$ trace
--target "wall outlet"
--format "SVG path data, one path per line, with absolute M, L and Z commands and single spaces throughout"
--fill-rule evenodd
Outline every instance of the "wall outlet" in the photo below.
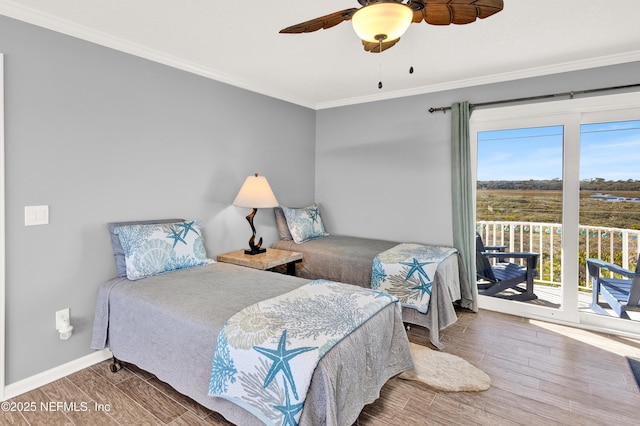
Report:
M 56 330 L 58 330 L 62 327 L 70 324 L 70 313 L 69 308 L 65 308 L 56 312 Z

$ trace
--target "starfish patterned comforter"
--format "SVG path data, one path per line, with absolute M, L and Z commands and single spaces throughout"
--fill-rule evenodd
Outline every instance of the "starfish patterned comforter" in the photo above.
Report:
M 371 288 L 382 291 L 395 296 L 401 301 L 403 307 L 413 308 L 422 313 L 427 313 L 437 268 L 445 259 L 457 252 L 455 248 L 449 247 L 435 246 L 405 243 L 397 245 L 377 255 L 372 262 L 372 271 Z
M 208 395 L 213 360 L 216 347 L 216 339 L 226 321 L 239 311 L 264 300 L 274 298 L 307 284 L 309 280 L 221 263 L 180 270 L 135 281 L 117 278 L 105 282 L 99 289 L 95 315 L 93 338 L 91 345 L 93 349 L 109 348 L 115 357 L 149 372 L 205 407 L 220 413 L 228 420 L 238 425 L 257 425 L 265 423 L 242 407 L 225 399 Z M 350 425 L 354 423 L 363 407 L 378 398 L 380 390 L 388 379 L 413 366 L 408 340 L 396 304 L 388 304 L 339 342 L 321 358 L 313 372 L 311 383 L 305 393 L 296 381 L 297 396 L 307 395 L 298 423 L 302 425 Z M 278 406 L 288 406 L 285 394 L 280 392 Z M 272 380 L 282 384 L 282 375 L 279 370 Z M 283 349 L 289 350 L 290 335 L 288 330 Z M 291 387 L 287 381 L 290 403 L 294 404 Z M 266 369 L 270 369 L 267 356 L 263 361 Z M 275 333 L 279 343 L 283 335 Z M 270 348 L 266 343 L 260 347 Z
M 373 260 L 377 255 L 398 245 L 398 242 L 340 235 L 330 235 L 325 237 L 307 241 L 301 244 L 286 240 L 279 240 L 271 246 L 275 248 L 303 253 L 303 261 L 296 264 L 296 275 L 308 279 L 325 279 L 353 284 L 363 287 L 370 287 L 372 282 Z M 463 306 L 470 305 L 473 299 L 463 263 L 458 253 L 448 257 L 437 265 L 434 276 L 430 276 L 432 283 L 429 307 L 426 313 L 410 307 L 404 307 L 402 313 L 403 322 L 428 328 L 430 342 L 437 348 L 443 348 L 439 338 L 439 332 L 456 321 L 457 317 L 453 302 L 460 300 Z
M 324 280 L 317 280 L 286 294 L 254 304 L 237 313 L 226 322 L 217 338 L 209 388 L 209 394 L 227 399 L 245 408 L 267 424 L 281 424 L 294 425 L 298 423 L 313 373 L 320 359 L 338 343 L 382 309 L 391 304 L 396 304 L 400 311 L 398 299 L 386 293 Z

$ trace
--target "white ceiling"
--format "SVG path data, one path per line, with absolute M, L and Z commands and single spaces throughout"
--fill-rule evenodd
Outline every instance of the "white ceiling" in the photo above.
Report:
M 278 34 L 282 28 L 337 11 L 360 5 L 354 0 L 85 0 L 0 0 L 0 14 L 35 24 L 264 94 L 312 108 L 318 109 L 553 73 L 640 60 L 640 0 L 504 0 L 504 10 L 484 20 L 461 26 L 432 26 L 425 23 L 413 24 L 397 45 L 381 54 L 372 54 L 364 51 L 348 21 L 330 29 L 307 34 Z M 384 88 L 377 89 L 381 79 Z M 415 73 L 408 73 L 412 65 Z

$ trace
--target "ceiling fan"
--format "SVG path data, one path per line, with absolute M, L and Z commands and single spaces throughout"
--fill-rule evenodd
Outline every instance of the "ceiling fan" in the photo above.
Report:
M 279 33 L 300 34 L 330 28 L 339 24 L 344 21 L 351 20 L 355 31 L 362 40 L 365 51 L 379 53 L 395 45 L 411 23 L 418 23 L 425 22 L 432 25 L 467 24 L 473 22 L 478 18 L 485 18 L 503 10 L 503 0 L 404 0 L 356 0 L 363 6 L 359 8 L 351 8 L 329 14 L 282 29 Z

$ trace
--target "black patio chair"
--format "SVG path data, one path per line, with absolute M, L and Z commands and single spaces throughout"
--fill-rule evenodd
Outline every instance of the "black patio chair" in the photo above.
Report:
M 537 274 L 536 266 L 538 261 L 539 254 L 531 252 L 505 252 L 506 246 L 485 246 L 480 235 L 476 233 L 476 264 L 479 294 L 523 301 L 537 299 L 534 290 L 534 279 Z M 525 259 L 525 266 L 508 262 L 507 259 Z M 510 289 L 516 290 L 517 294 L 499 294 Z M 498 260 L 495 264 L 490 263 L 491 258 Z M 519 285 L 525 283 L 525 288 L 521 288 Z
M 640 254 L 636 266 L 635 272 L 627 270 L 615 264 L 592 258 L 587 259 L 587 265 L 592 281 L 592 298 L 591 309 L 598 313 L 608 315 L 608 312 L 599 305 L 599 294 L 603 296 L 607 303 L 620 318 L 630 319 L 626 309 L 640 307 Z M 601 276 L 602 269 L 612 272 L 612 278 L 606 278 Z M 619 279 L 613 278 L 613 274 L 617 274 L 625 278 Z

